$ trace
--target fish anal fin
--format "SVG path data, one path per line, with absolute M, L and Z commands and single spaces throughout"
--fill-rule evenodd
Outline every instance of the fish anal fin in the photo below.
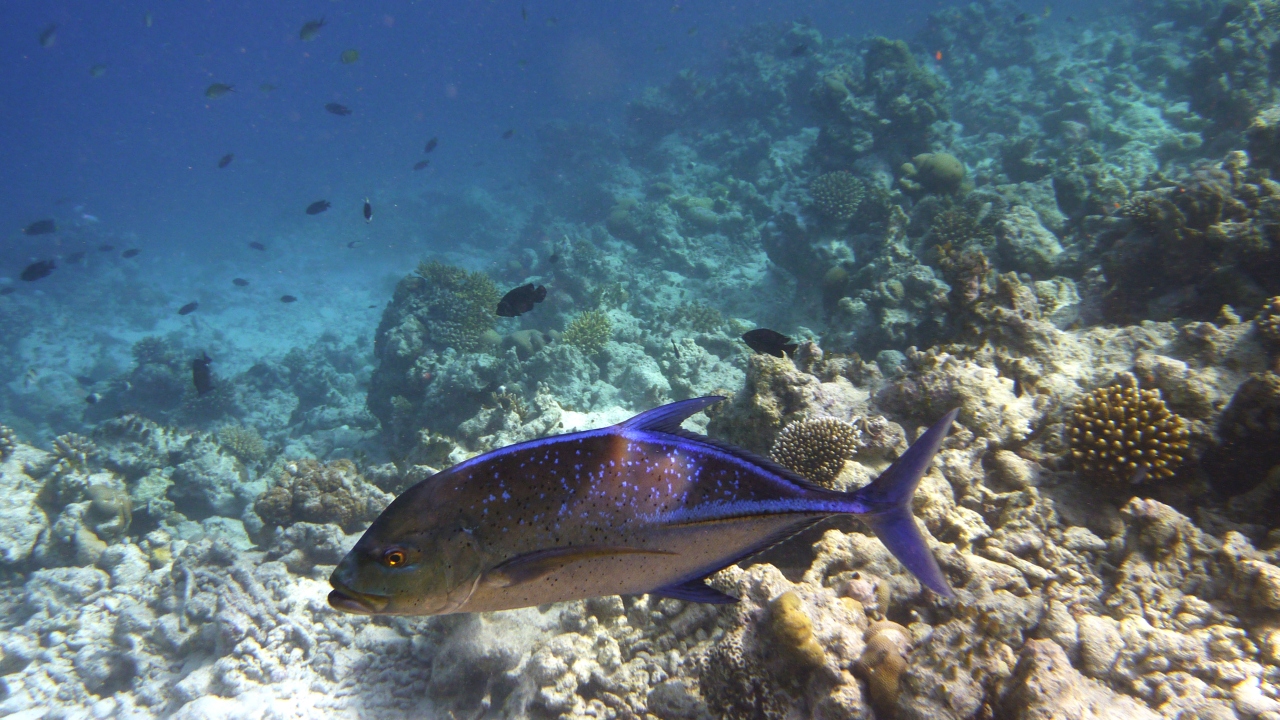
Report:
M 509 587 L 535 581 L 573 562 L 631 555 L 670 555 L 675 554 L 667 551 L 628 547 L 606 546 L 570 546 L 537 550 L 510 558 L 498 564 L 484 574 L 483 580 L 485 584 L 498 587 Z
M 662 587 L 652 590 L 649 594 L 658 596 L 694 602 L 720 605 L 737 603 L 739 599 L 708 586 L 705 578 L 700 577 L 685 582 Z

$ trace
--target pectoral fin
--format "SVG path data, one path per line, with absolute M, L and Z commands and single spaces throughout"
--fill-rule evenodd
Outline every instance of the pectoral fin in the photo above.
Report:
M 631 555 L 675 555 L 671 552 L 627 547 L 587 546 L 570 546 L 538 550 L 512 557 L 495 566 L 483 575 L 483 581 L 486 585 L 497 587 L 509 587 L 537 580 L 573 562 Z

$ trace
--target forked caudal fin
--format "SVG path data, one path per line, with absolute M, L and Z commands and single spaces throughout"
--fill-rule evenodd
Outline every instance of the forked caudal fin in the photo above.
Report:
M 894 556 L 928 588 L 945 597 L 954 595 L 928 547 L 912 513 L 911 502 L 919 482 L 948 433 L 959 411 L 952 410 L 926 432 L 888 469 L 869 485 L 852 494 L 852 498 L 868 509 L 868 513 L 860 515 Z

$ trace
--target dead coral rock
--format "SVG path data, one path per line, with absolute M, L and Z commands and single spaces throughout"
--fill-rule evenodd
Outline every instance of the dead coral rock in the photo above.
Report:
M 1261 310 L 1254 320 L 1255 326 L 1260 337 L 1271 346 L 1280 348 L 1280 295 L 1269 299 L 1263 306 Z
M 866 414 L 869 392 L 853 384 L 847 376 L 856 374 L 862 367 L 854 368 L 841 361 L 814 360 L 811 364 L 811 372 L 800 369 L 791 359 L 756 354 L 748 358 L 746 384 L 743 390 L 713 416 L 708 428 L 709 434 L 761 454 L 768 454 L 776 436 L 786 423 L 806 415 L 823 415 L 837 417 L 852 417 Z
M 1002 716 L 1014 720 L 1158 720 L 1159 716 L 1144 705 L 1084 676 L 1073 668 L 1064 651 L 1052 641 L 1034 639 L 1027 642 L 1020 653 L 1015 673 L 1002 699 Z
M 286 465 L 275 485 L 259 496 L 254 505 L 255 512 L 269 525 L 288 527 L 297 522 L 336 524 L 349 533 L 372 521 L 393 498 L 362 478 L 352 463 L 346 460 L 339 460 L 326 465 L 313 460 L 302 460 Z
M 1218 422 L 1219 444 L 1207 453 L 1204 462 L 1214 488 L 1225 495 L 1236 495 L 1247 491 L 1262 481 L 1270 470 L 1280 464 L 1280 374 L 1273 372 L 1254 374 L 1240 386 Z
M 861 637 L 867 617 L 845 598 L 839 598 L 833 589 L 808 583 L 792 584 L 774 566 L 761 564 L 743 570 L 734 566 L 717 575 L 717 586 L 741 597 L 743 601 L 732 607 L 727 631 L 707 652 L 702 661 L 699 682 L 702 695 L 720 717 L 776 720 L 798 711 L 801 717 L 870 717 L 871 710 L 857 680 L 846 670 L 862 655 L 864 644 Z M 785 626 L 788 640 L 799 640 L 800 657 L 808 658 L 803 667 L 793 652 L 779 650 L 778 626 Z M 778 621 L 778 610 L 785 607 L 786 622 Z

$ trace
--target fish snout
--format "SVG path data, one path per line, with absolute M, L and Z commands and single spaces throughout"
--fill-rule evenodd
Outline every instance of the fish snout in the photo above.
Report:
M 390 602 L 390 596 L 362 592 L 352 589 L 340 576 L 347 574 L 350 569 L 348 562 L 344 559 L 331 575 L 330 582 L 333 589 L 328 596 L 328 601 L 331 607 L 341 611 L 356 614 L 372 615 L 382 612 Z

